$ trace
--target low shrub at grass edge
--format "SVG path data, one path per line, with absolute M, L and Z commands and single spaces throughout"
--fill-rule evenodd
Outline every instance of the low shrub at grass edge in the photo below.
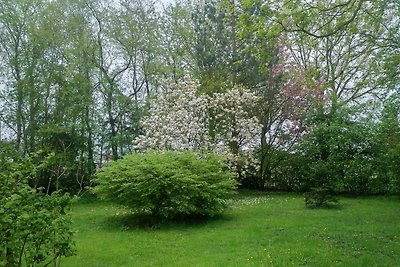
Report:
M 94 191 L 100 198 L 113 201 L 131 208 L 136 212 L 147 214 L 162 219 L 170 219 L 185 216 L 214 216 L 221 213 L 226 206 L 225 199 L 231 195 L 236 189 L 235 174 L 229 170 L 228 166 L 222 157 L 209 153 L 198 154 L 186 151 L 182 152 L 171 151 L 167 152 L 154 152 L 139 153 L 128 155 L 122 159 L 112 162 L 97 173 L 95 181 L 97 184 Z

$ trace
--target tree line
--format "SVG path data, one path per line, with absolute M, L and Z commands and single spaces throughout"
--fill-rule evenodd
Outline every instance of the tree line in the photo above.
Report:
M 156 1 L 54 0 L 2 0 L 0 4 L 0 51 L 1 55 L 0 116 L 0 138 L 4 148 L 8 142 L 22 155 L 38 153 L 48 164 L 30 184 L 36 188 L 43 187 L 47 193 L 60 189 L 76 193 L 84 190 L 98 166 L 136 151 L 134 141 L 157 129 L 158 125 L 146 128 L 143 122 L 155 115 L 162 102 L 152 101 L 183 81 L 197 80 L 195 98 L 202 99 L 201 95 L 219 96 L 222 111 L 214 106 L 208 114 L 207 135 L 214 140 L 220 134 L 232 153 L 237 156 L 247 148 L 238 145 L 238 125 L 223 123 L 218 115 L 240 113 L 225 102 L 237 86 L 247 88 L 257 99 L 256 105 L 237 105 L 260 124 L 256 145 L 248 158 L 256 162 L 254 169 L 239 173 L 242 186 L 261 189 L 302 190 L 322 186 L 345 192 L 372 193 L 394 192 L 400 188 L 397 166 L 399 162 L 399 9 L 396 1 L 366 0 L 332 1 L 258 1 L 236 0 L 179 1 L 162 6 Z

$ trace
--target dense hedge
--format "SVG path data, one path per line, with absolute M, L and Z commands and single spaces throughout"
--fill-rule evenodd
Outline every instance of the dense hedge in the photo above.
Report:
M 208 153 L 199 155 L 192 152 L 148 152 L 128 155 L 121 159 L 113 162 L 99 171 L 96 176 L 97 185 L 94 190 L 101 198 L 108 199 L 127 206 L 140 213 L 145 213 L 164 219 L 190 215 L 213 216 L 222 212 L 225 207 L 225 200 L 236 188 L 235 176 L 221 157 Z

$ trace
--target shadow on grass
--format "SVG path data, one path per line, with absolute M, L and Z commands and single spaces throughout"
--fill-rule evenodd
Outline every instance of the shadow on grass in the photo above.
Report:
M 230 221 L 232 219 L 231 216 L 222 214 L 213 217 L 201 216 L 181 216 L 173 218 L 168 220 L 152 216 L 148 214 L 126 214 L 115 215 L 105 218 L 104 223 L 107 229 L 121 229 L 127 231 L 127 230 L 136 229 L 152 230 L 153 229 L 170 229 L 190 227 L 203 227 L 216 222 L 226 221 Z
M 311 206 L 307 206 L 305 207 L 309 210 L 342 210 L 346 208 L 346 206 L 345 204 L 340 202 L 335 202 L 337 203 L 326 203 L 322 205 L 317 207 Z
M 80 204 L 89 204 L 98 203 L 102 201 L 93 194 L 87 193 L 84 194 L 80 196 L 74 198 L 75 203 Z

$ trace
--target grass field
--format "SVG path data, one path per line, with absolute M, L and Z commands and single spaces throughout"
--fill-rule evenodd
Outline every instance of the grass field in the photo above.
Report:
M 170 223 L 153 227 L 140 227 L 130 223 L 131 217 L 126 209 L 96 200 L 81 200 L 73 206 L 74 225 L 77 232 L 75 237 L 77 250 L 77 256 L 62 259 L 62 266 L 83 266 L 87 267 L 104 266 L 400 266 L 400 200 L 396 198 L 373 197 L 365 198 L 341 198 L 341 204 L 338 208 L 311 210 L 305 208 L 302 195 L 293 194 L 243 192 L 230 202 L 229 209 L 220 217 L 209 221 L 197 223 Z

